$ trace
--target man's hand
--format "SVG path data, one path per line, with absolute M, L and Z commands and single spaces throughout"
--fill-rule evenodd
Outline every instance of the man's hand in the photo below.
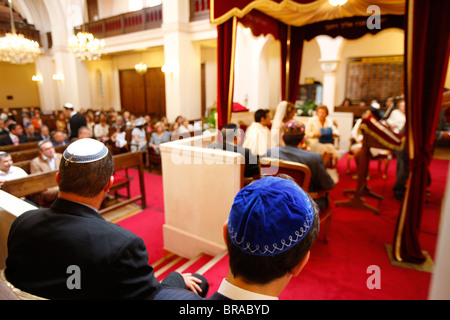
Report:
M 183 276 L 185 283 L 185 284 L 187 288 L 195 293 L 199 294 L 202 291 L 199 285 L 203 281 L 189 273 L 180 274 Z

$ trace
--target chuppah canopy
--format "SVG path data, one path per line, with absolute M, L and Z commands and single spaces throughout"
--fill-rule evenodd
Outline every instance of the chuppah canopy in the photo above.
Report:
M 342 6 L 331 6 L 328 0 L 235 0 L 219 1 L 211 0 L 210 21 L 218 27 L 218 90 L 217 109 L 219 129 L 229 122 L 231 117 L 233 94 L 235 42 L 237 22 L 249 27 L 255 36 L 270 33 L 281 42 L 281 99 L 295 102 L 298 93 L 301 58 L 304 40 L 309 40 L 318 35 L 340 36 L 350 39 L 355 39 L 367 33 L 376 33 L 387 28 L 395 27 L 405 29 L 405 58 L 404 73 L 407 127 L 406 137 L 410 159 L 410 177 L 406 195 L 401 208 L 395 232 L 393 249 L 394 257 L 399 261 L 423 262 L 424 258 L 421 252 L 418 239 L 426 184 L 426 172 L 430 162 L 442 97 L 443 87 L 450 52 L 450 29 L 441 26 L 440 22 L 450 21 L 450 0 L 350 0 Z M 372 15 L 378 15 L 381 25 L 371 28 L 369 21 Z
M 404 29 L 405 0 L 384 0 L 380 1 L 366 0 L 351 0 L 341 6 L 332 6 L 328 0 L 239 0 L 219 1 L 211 0 L 210 11 L 210 22 L 217 25 L 218 33 L 218 124 L 220 128 L 230 121 L 233 100 L 235 40 L 238 21 L 250 29 L 255 36 L 270 34 L 281 43 L 281 99 L 295 103 L 299 88 L 300 67 L 304 40 L 310 40 L 318 35 L 341 36 L 348 39 L 356 39 L 368 33 L 374 34 L 387 28 L 395 27 Z M 379 15 L 381 25 L 374 27 L 368 27 L 368 18 L 373 15 Z

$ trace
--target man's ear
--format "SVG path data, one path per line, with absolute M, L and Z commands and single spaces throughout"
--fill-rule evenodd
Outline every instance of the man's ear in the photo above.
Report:
M 60 176 L 59 170 L 57 173 L 56 171 L 56 176 L 55 177 L 57 184 L 59 184 Z
M 104 189 L 105 192 L 109 192 L 109 191 L 112 186 L 114 182 L 114 176 L 111 176 L 109 179 L 109 180 Z
M 226 238 L 227 240 L 228 228 L 228 218 L 223 225 L 223 236 L 224 242 L 227 246 L 227 242 Z
M 299 263 L 291 272 L 292 276 L 297 276 L 302 270 L 309 260 L 310 256 L 310 251 L 308 251 L 303 258 Z

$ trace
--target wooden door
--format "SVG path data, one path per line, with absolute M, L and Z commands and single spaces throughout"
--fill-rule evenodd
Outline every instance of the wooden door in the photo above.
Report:
M 144 77 L 138 73 L 134 70 L 120 70 L 119 73 L 120 88 L 121 102 L 121 109 L 126 110 L 133 114 L 137 115 L 141 115 L 145 114 L 146 110 L 145 88 Z
M 159 118 L 166 115 L 165 90 L 165 77 L 160 68 L 149 68 L 144 75 L 138 74 L 134 69 L 130 70 L 120 70 L 119 73 L 121 104 L 121 108 L 130 112 L 135 115 L 140 116 L 148 114 L 154 117 Z
M 161 68 L 149 68 L 145 74 L 145 81 L 146 103 L 146 111 L 150 116 L 159 118 L 165 116 L 166 112 L 165 91 L 165 74 L 161 70 Z

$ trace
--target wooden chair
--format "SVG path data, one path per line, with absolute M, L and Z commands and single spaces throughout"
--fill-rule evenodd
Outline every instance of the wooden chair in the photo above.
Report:
M 260 166 L 261 176 L 276 176 L 282 174 L 287 175 L 294 179 L 301 188 L 310 195 L 313 200 L 323 197 L 326 197 L 328 202 L 328 207 L 322 210 L 319 214 L 321 223 L 326 222 L 324 230 L 324 242 L 328 244 L 328 232 L 330 225 L 333 212 L 332 207 L 332 202 L 328 190 L 309 192 L 309 187 L 311 179 L 311 172 L 308 166 L 300 163 L 278 159 L 265 157 L 260 159 Z
M 382 173 L 382 178 L 387 181 L 387 174 L 389 166 L 390 161 L 393 157 L 393 153 L 389 150 L 387 150 L 388 152 L 384 154 L 380 154 L 376 156 L 374 156 L 370 155 L 370 160 L 378 161 L 378 173 Z M 350 140 L 350 145 L 349 150 L 347 154 L 347 167 L 346 174 L 348 174 L 352 171 L 350 170 L 351 164 L 351 159 L 354 159 L 354 154 L 352 149 L 351 148 L 352 145 L 356 143 L 356 142 L 352 137 Z M 384 171 L 382 172 L 381 168 L 383 161 L 384 163 Z

